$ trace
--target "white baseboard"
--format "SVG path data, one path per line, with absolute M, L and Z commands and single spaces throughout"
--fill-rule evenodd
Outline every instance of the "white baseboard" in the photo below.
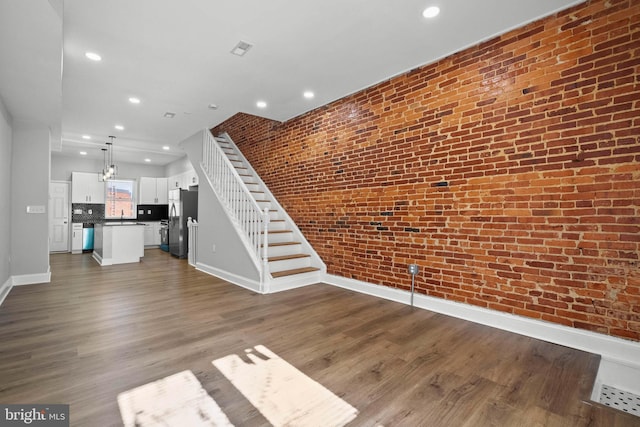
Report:
M 16 275 L 12 276 L 12 285 L 15 286 L 29 285 L 33 284 L 50 283 L 51 279 L 51 272 L 49 271 L 46 273 L 30 274 L 20 275 Z
M 576 349 L 600 355 L 601 362 L 596 383 L 605 384 L 640 395 L 640 343 L 632 341 L 543 321 L 501 312 L 420 294 L 414 294 L 414 306 L 431 311 L 489 326 Z M 325 275 L 324 282 L 335 286 L 405 304 L 410 304 L 410 292 L 333 275 Z
M 196 265 L 196 269 L 203 272 L 219 278 L 239 286 L 258 293 L 262 293 L 260 290 L 260 285 L 259 281 L 255 281 L 217 268 L 203 263 L 197 262 Z
M 9 293 L 12 287 L 12 277 L 9 277 L 5 282 L 4 284 L 0 285 L 0 305 L 1 305 Z
M 92 257 L 100 266 L 109 266 L 113 264 L 111 259 L 105 260 L 100 254 L 93 250 Z

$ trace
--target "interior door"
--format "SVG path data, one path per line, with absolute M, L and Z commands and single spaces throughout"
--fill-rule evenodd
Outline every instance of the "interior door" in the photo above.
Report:
M 69 229 L 70 225 L 69 208 L 69 183 L 63 182 L 50 182 L 50 189 L 49 212 L 49 230 L 50 252 L 56 252 L 69 251 Z

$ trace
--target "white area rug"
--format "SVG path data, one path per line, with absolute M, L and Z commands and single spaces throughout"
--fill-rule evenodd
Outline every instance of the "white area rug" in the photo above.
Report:
M 125 427 L 142 427 L 171 426 L 182 427 L 186 426 L 195 427 L 214 426 L 218 427 L 233 426 L 217 404 L 205 391 L 193 373 L 187 370 L 119 394 L 117 399 L 123 422 Z
M 212 362 L 243 395 L 261 412 L 264 417 L 276 427 L 286 426 L 291 427 L 342 427 L 357 417 L 358 411 L 352 406 L 315 381 L 314 381 L 261 344 L 252 349 L 245 350 L 249 364 L 235 354 L 218 359 Z

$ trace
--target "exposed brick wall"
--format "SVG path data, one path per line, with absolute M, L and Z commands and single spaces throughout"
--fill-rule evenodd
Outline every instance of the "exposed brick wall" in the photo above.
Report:
M 390 80 L 283 123 L 239 113 L 213 130 L 228 132 L 325 261 L 329 273 L 406 290 L 411 283 L 406 264 L 417 262 L 422 269 L 415 282 L 420 293 L 635 340 L 640 340 L 640 156 L 640 1 L 591 1 Z

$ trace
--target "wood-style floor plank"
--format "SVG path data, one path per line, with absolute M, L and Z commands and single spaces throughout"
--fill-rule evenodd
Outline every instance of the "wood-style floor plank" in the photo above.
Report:
M 120 392 L 190 369 L 236 426 L 263 426 L 269 423 L 211 363 L 215 359 L 262 344 L 359 410 L 359 415 L 349 426 L 638 426 L 640 419 L 587 401 L 599 361 L 594 355 L 322 284 L 271 295 L 259 295 L 200 272 L 159 250 L 147 250 L 142 263 L 101 267 L 87 255 L 56 254 L 51 256 L 52 283 L 14 288 L 0 308 L 0 403 L 70 403 L 72 426 L 122 425 L 116 399 Z

